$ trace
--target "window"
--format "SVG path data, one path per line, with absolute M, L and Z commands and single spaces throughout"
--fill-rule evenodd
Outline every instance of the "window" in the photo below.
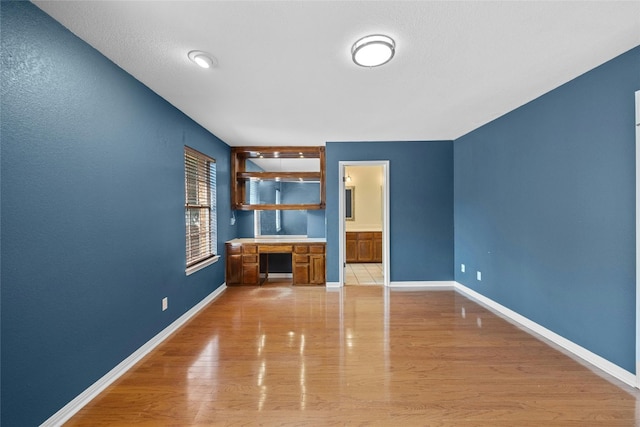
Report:
M 216 167 L 215 160 L 185 146 L 185 212 L 186 234 L 186 264 L 187 268 L 215 257 L 217 253 L 217 228 L 216 205 Z

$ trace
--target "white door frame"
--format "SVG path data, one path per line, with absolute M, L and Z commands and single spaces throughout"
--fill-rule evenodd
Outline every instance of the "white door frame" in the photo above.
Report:
M 389 183 L 389 160 L 382 160 L 380 161 L 339 161 L 339 186 L 340 190 L 339 201 L 339 214 L 340 218 L 339 225 L 339 284 L 341 288 L 345 283 L 344 273 L 346 260 L 345 247 L 345 231 L 346 227 L 345 220 L 345 167 L 350 166 L 383 166 L 383 230 L 383 280 L 385 288 L 390 285 L 390 225 L 389 202 L 390 198 Z
M 636 362 L 636 387 L 640 389 L 640 90 L 635 92 L 635 126 L 636 142 L 635 146 L 636 150 L 636 193 L 635 197 L 636 201 L 636 332 L 635 336 Z

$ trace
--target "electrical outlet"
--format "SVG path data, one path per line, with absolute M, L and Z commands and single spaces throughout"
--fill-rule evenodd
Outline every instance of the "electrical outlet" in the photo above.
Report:
M 168 309 L 168 297 L 164 297 L 162 300 L 162 311 L 164 311 Z
M 477 271 L 477 280 L 480 281 L 482 280 L 482 275 L 480 271 Z
M 460 268 L 462 273 L 466 272 L 465 271 L 465 264 L 461 264 L 461 267 Z

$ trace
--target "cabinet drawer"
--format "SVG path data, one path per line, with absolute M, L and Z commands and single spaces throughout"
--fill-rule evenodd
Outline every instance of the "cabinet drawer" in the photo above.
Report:
M 299 263 L 308 263 L 309 261 L 309 255 L 304 255 L 294 254 L 293 256 L 293 260 L 294 264 Z
M 248 245 L 244 244 L 246 245 L 242 245 L 242 250 L 243 254 L 257 254 L 257 245 Z
M 244 254 L 242 257 L 243 262 L 244 264 L 253 263 L 258 263 L 258 255 L 250 255 Z
M 294 248 L 294 252 L 297 253 L 308 253 L 309 247 L 306 245 L 296 245 Z
M 291 253 L 292 251 L 292 246 L 288 245 L 260 245 L 259 248 L 259 252 L 262 253 Z
M 242 252 L 242 245 L 239 245 L 227 244 L 227 253 L 230 254 L 241 254 Z
M 311 253 L 316 254 L 323 254 L 325 251 L 325 246 L 323 245 L 310 245 L 309 248 Z

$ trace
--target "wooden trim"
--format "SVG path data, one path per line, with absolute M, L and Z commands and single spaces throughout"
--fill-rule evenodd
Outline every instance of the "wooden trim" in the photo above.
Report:
M 265 158 L 300 158 L 300 153 L 307 158 L 319 158 L 319 153 L 325 149 L 321 146 L 251 146 L 244 146 L 240 147 L 232 147 L 232 153 L 245 158 L 257 158 L 253 153 L 260 153 Z
M 274 180 L 278 178 L 296 180 L 302 179 L 304 181 L 321 181 L 321 172 L 236 172 L 236 180 L 246 180 L 253 179 Z
M 325 204 L 263 204 L 257 205 L 242 204 L 238 205 L 235 205 L 233 209 L 246 211 L 257 210 L 312 210 L 325 209 Z
M 320 157 L 320 202 L 321 208 L 319 209 L 324 209 L 326 201 L 326 166 L 325 147 L 319 147 Z

